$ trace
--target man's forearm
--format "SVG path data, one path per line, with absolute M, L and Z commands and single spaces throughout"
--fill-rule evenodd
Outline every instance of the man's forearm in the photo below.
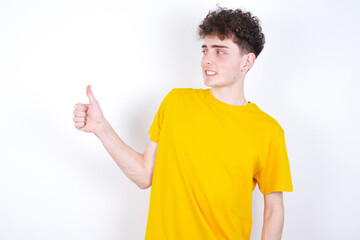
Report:
M 281 240 L 281 238 L 284 222 L 284 213 L 283 209 L 279 209 L 279 210 L 268 211 L 264 210 L 264 217 L 262 233 L 261 240 Z
M 146 173 L 146 169 L 144 165 L 143 155 L 139 153 L 134 150 L 124 142 L 122 140 L 116 133 L 107 120 L 106 120 L 101 124 L 99 125 L 94 133 L 101 141 L 107 151 L 127 177 L 143 190 L 148 186 Z

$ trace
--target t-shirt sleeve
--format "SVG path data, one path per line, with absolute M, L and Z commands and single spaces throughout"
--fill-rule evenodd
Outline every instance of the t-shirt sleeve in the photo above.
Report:
M 269 193 L 277 191 L 278 192 L 284 191 L 291 192 L 293 191 L 292 179 L 291 178 L 290 167 L 286 148 L 284 131 L 282 130 L 280 134 L 278 134 L 271 140 L 266 160 L 264 166 L 261 170 L 254 174 L 254 178 L 257 180 L 260 191 L 265 195 Z
M 154 142 L 158 143 L 159 138 L 161 130 L 163 123 L 164 118 L 166 114 L 168 108 L 167 107 L 169 98 L 174 89 L 167 93 L 167 94 L 162 101 L 157 111 L 153 121 L 148 132 L 150 135 L 150 140 L 154 141 Z

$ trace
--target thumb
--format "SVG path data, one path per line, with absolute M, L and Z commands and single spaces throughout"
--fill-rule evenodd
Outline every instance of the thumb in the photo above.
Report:
M 90 103 L 96 101 L 95 97 L 94 97 L 92 92 L 91 89 L 91 85 L 88 85 L 86 91 L 87 96 L 89 99 Z

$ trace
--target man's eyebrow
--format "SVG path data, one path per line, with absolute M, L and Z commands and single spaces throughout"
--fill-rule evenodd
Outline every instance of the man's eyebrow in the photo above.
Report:
M 212 48 L 229 48 L 227 46 L 219 45 L 211 45 Z M 207 45 L 202 45 L 202 48 L 207 48 Z

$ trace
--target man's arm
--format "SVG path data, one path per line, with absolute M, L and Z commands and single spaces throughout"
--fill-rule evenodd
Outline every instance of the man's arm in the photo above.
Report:
M 263 226 L 261 240 L 281 240 L 281 238 L 284 222 L 284 215 L 283 196 L 283 192 L 273 192 L 268 194 L 264 195 L 264 209 Z
M 94 133 L 101 141 L 109 154 L 111 156 L 118 166 L 130 180 L 134 182 L 139 188 L 144 189 L 149 188 L 152 184 L 152 179 L 157 149 L 157 143 L 150 140 L 149 141 L 143 154 L 139 153 L 126 144 L 116 133 L 106 119 L 97 129 Z
M 119 167 L 129 179 L 135 183 L 140 189 L 145 189 L 152 185 L 152 178 L 157 148 L 157 143 L 150 140 L 149 141 L 143 154 L 137 152 L 125 143 L 116 133 L 104 116 L 100 106 L 98 102 L 93 95 L 89 84 L 86 91 L 90 104 L 83 104 L 79 103 L 75 105 L 73 122 L 75 122 L 75 127 L 80 130 L 86 132 L 93 133 L 100 139 L 107 151 Z

